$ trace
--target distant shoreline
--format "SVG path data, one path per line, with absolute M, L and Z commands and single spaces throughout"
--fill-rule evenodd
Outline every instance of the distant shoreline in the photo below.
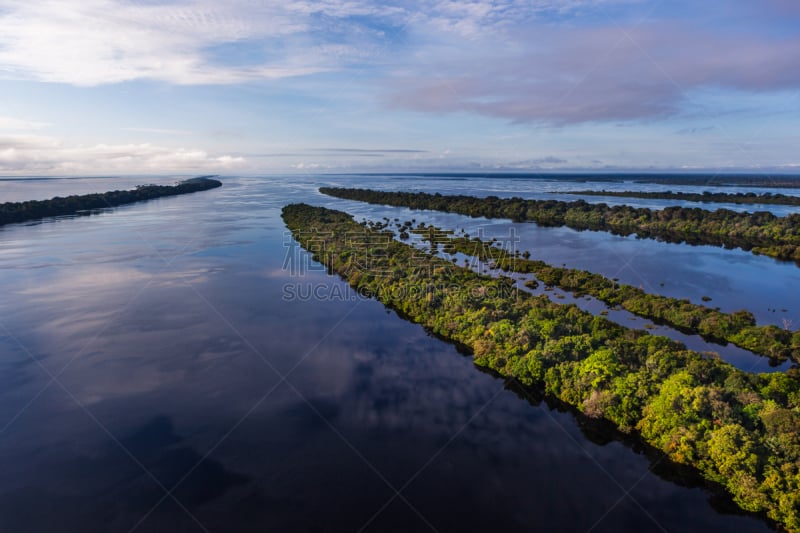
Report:
M 532 222 L 542 226 L 558 227 L 565 226 L 577 230 L 603 231 L 622 236 L 635 235 L 639 238 L 647 238 L 669 242 L 737 248 L 786 261 L 793 261 L 800 266 L 800 236 L 794 231 L 800 222 L 800 214 L 777 217 L 769 212 L 739 212 L 723 209 L 713 211 L 677 206 L 656 210 L 625 205 L 609 206 L 604 203 L 591 204 L 581 199 L 570 202 L 555 200 L 536 200 L 517 197 L 506 198 L 432 194 L 423 192 L 397 192 L 351 188 L 321 187 L 319 192 L 334 197 L 376 204 L 455 213 L 473 217 L 501 218 L 519 222 Z
M 559 191 L 559 194 L 566 194 L 584 196 L 670 200 L 677 200 L 702 203 L 730 203 L 742 205 L 783 205 L 800 206 L 800 196 L 767 193 L 763 194 L 747 193 L 712 193 L 708 191 L 701 193 L 676 192 L 668 191 L 631 191 L 584 190 L 580 191 Z
M 598 172 L 594 171 L 578 172 L 564 172 L 550 171 L 534 172 L 528 171 L 512 172 L 375 172 L 323 174 L 329 176 L 373 176 L 414 179 L 436 178 L 447 179 L 476 179 L 555 180 L 584 183 L 590 182 L 611 183 L 633 182 L 666 185 L 687 185 L 713 187 L 756 187 L 779 188 L 800 188 L 800 175 L 792 174 L 765 175 L 740 173 L 720 174 L 711 172 L 703 173 L 689 173 L 681 174 L 657 172 L 650 173 L 642 172 Z
M 59 216 L 89 214 L 93 211 L 165 197 L 193 193 L 216 188 L 222 186 L 222 181 L 203 176 L 182 181 L 175 185 L 142 185 L 130 190 L 116 190 L 103 193 L 96 193 L 63 197 L 56 197 L 46 200 L 35 200 L 19 202 L 8 202 L 0 204 L 0 226 Z

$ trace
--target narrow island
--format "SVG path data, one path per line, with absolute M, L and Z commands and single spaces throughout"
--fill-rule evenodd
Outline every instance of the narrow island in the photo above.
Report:
M 207 176 L 203 176 L 182 181 L 174 185 L 142 185 L 130 190 L 116 190 L 103 193 L 57 197 L 47 200 L 38 200 L 19 202 L 7 202 L 0 205 L 0 225 L 22 222 L 57 216 L 89 214 L 91 211 L 144 201 L 162 197 L 179 195 L 208 190 L 222 186 L 222 182 Z
M 394 239 L 394 234 L 356 223 L 348 213 L 304 204 L 284 206 L 282 216 L 295 239 L 319 261 L 363 294 L 371 296 L 432 332 L 471 351 L 475 364 L 492 370 L 527 387 L 536 387 L 592 417 L 605 419 L 664 453 L 672 461 L 693 467 L 711 481 L 723 486 L 742 509 L 767 516 L 792 532 L 800 530 L 800 377 L 794 368 L 785 373 L 758 374 L 741 371 L 715 357 L 691 351 L 677 341 L 622 326 L 573 306 L 561 304 L 514 289 L 512 279 L 482 275 Z
M 758 204 L 767 205 L 779 205 L 800 206 L 800 196 L 768 193 L 758 194 L 752 192 L 744 193 L 740 192 L 734 193 L 726 193 L 705 191 L 701 193 L 690 193 L 666 191 L 653 192 L 641 191 L 631 191 L 583 190 L 581 191 L 559 191 L 558 194 L 565 194 L 585 196 L 629 198 L 674 200 L 706 203 Z
M 319 192 L 335 197 L 377 204 L 456 213 L 474 217 L 503 218 L 518 222 L 533 222 L 542 226 L 566 226 L 574 229 L 604 231 L 623 236 L 633 235 L 669 242 L 721 246 L 728 248 L 737 248 L 800 264 L 800 213 L 778 218 L 770 212 L 743 213 L 725 209 L 707 210 L 674 206 L 659 210 L 632 207 L 627 205 L 609 206 L 603 203 L 592 204 L 580 199 L 573 202 L 522 199 L 517 197 L 503 199 L 493 196 L 482 198 L 470 196 L 404 192 L 387 192 L 364 189 L 322 187 Z
M 687 299 L 680 299 L 649 293 L 637 287 L 619 283 L 602 275 L 583 270 L 553 266 L 541 260 L 530 259 L 530 253 L 526 252 L 520 257 L 477 237 L 456 236 L 453 231 L 427 225 L 412 227 L 405 225 L 400 227 L 400 235 L 411 233 L 419 234 L 433 246 L 441 245 L 444 252 L 451 254 L 456 252 L 475 257 L 505 271 L 534 274 L 538 280 L 548 286 L 556 287 L 579 296 L 588 295 L 611 306 L 618 306 L 634 314 L 672 327 L 685 333 L 700 335 L 709 340 L 719 343 L 728 342 L 757 354 L 769 357 L 777 361 L 791 360 L 800 364 L 800 332 L 780 328 L 774 325 L 758 326 L 753 314 L 746 310 L 727 313 L 702 305 L 692 303 Z M 537 284 L 536 279 L 527 284 Z
M 755 187 L 762 188 L 768 185 L 771 188 L 800 189 L 800 175 L 727 174 L 711 173 L 641 173 L 607 172 L 591 173 L 582 172 L 578 173 L 558 173 L 558 180 L 579 183 L 622 183 L 627 182 L 675 185 L 730 187 Z M 383 172 L 382 176 L 409 178 L 416 179 L 460 179 L 484 178 L 511 180 L 532 180 L 553 181 L 554 174 L 546 172 L 477 172 L 473 171 L 461 172 L 448 171 L 450 172 Z M 348 174 L 346 175 L 367 176 L 374 176 L 374 173 Z
M 751 175 L 687 174 L 657 175 L 657 174 L 634 180 L 649 183 L 672 185 L 685 185 L 700 186 L 712 184 L 716 186 L 756 187 L 761 189 L 767 182 L 769 187 L 774 188 L 796 189 L 800 187 L 800 175 Z

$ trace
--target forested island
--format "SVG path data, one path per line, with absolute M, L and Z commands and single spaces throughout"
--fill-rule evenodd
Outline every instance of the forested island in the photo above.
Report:
M 659 450 L 675 462 L 694 467 L 708 479 L 726 488 L 740 508 L 765 515 L 791 531 L 800 531 L 800 378 L 795 368 L 785 373 L 757 374 L 744 372 L 710 355 L 691 351 L 679 342 L 624 327 L 571 305 L 557 304 L 545 297 L 514 290 L 511 279 L 485 276 L 393 239 L 394 234 L 359 224 L 344 212 L 301 204 L 285 206 L 281 215 L 297 241 L 322 263 L 363 294 L 370 295 L 438 335 L 471 351 L 476 365 L 490 369 L 529 387 L 537 387 L 592 417 L 603 418 Z
M 684 185 L 701 186 L 705 185 L 747 187 L 764 188 L 762 187 L 793 189 L 800 188 L 800 175 L 734 175 L 717 173 L 713 174 L 655 175 L 631 177 L 633 181 L 671 185 Z
M 87 214 L 94 210 L 118 206 L 162 197 L 180 195 L 212 189 L 222 186 L 222 182 L 207 176 L 203 176 L 182 181 L 174 185 L 142 185 L 130 190 L 120 190 L 82 195 L 73 195 L 65 197 L 57 197 L 47 200 L 38 200 L 19 202 L 7 202 L 0 205 L 0 225 L 22 222 L 56 216 Z
M 581 183 L 623 183 L 628 182 L 676 185 L 731 187 L 744 187 L 800 189 L 800 175 L 783 175 L 708 173 L 663 173 L 649 172 L 643 173 L 621 172 L 548 172 L 514 171 L 480 172 L 470 171 L 464 172 L 451 171 L 447 172 L 384 172 L 377 174 L 384 177 L 397 177 L 407 179 L 431 178 L 464 180 L 469 179 L 536 180 L 554 180 Z M 375 176 L 375 173 L 363 173 L 356 176 Z M 348 172 L 348 176 L 354 175 Z
M 770 212 L 743 213 L 725 209 L 712 211 L 675 206 L 654 210 L 623 205 L 609 206 L 603 203 L 592 204 L 582 200 L 571 202 L 515 198 L 500 198 L 493 196 L 483 198 L 461 195 L 445 195 L 420 192 L 386 192 L 365 189 L 322 187 L 319 192 L 335 197 L 378 204 L 456 213 L 474 217 L 505 218 L 518 222 L 534 222 L 542 226 L 566 226 L 574 229 L 605 231 L 624 236 L 633 235 L 670 242 L 698 245 L 711 245 L 742 249 L 784 260 L 791 260 L 800 264 L 800 213 L 778 218 Z
M 768 193 L 757 194 L 750 192 L 725 193 L 705 191 L 701 193 L 689 193 L 666 191 L 653 192 L 643 191 L 631 191 L 584 190 L 580 191 L 560 191 L 559 194 L 565 194 L 587 196 L 652 199 L 674 200 L 707 203 L 761 204 L 768 205 L 783 205 L 800 206 L 800 196 Z
M 443 251 L 450 254 L 457 252 L 476 257 L 505 271 L 534 274 L 538 280 L 547 285 L 571 292 L 578 296 L 589 295 L 611 306 L 618 306 L 636 315 L 671 326 L 680 331 L 691 334 L 697 334 L 716 342 L 729 342 L 752 352 L 781 361 L 790 358 L 795 362 L 800 362 L 800 332 L 780 328 L 773 325 L 759 326 L 751 312 L 744 310 L 727 313 L 702 305 L 692 303 L 687 299 L 679 299 L 646 292 L 642 289 L 618 282 L 601 275 L 584 270 L 553 266 L 541 260 L 530 259 L 530 252 L 525 252 L 521 257 L 504 248 L 498 248 L 493 241 L 482 240 L 478 237 L 456 236 L 453 231 L 422 224 L 416 228 L 408 226 L 409 222 L 400 227 L 400 234 L 411 232 L 419 234 L 433 246 L 441 246 Z

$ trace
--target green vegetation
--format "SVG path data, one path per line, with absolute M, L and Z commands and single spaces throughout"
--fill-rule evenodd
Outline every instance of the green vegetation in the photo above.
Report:
M 454 236 L 453 232 L 432 226 L 423 225 L 408 231 L 423 235 L 425 240 L 451 254 L 456 252 L 477 257 L 505 271 L 531 273 L 547 286 L 560 288 L 580 296 L 589 295 L 612 306 L 619 306 L 639 316 L 671 326 L 686 333 L 697 334 L 717 342 L 728 342 L 753 352 L 779 360 L 790 358 L 800 363 L 800 332 L 779 328 L 773 325 L 757 326 L 753 314 L 743 309 L 730 314 L 701 305 L 693 304 L 687 299 L 679 299 L 648 293 L 637 287 L 618 283 L 601 275 L 582 270 L 552 266 L 540 260 L 531 260 L 528 251 L 519 257 L 502 248 L 495 247 L 493 242 L 484 241 L 477 237 Z M 535 279 L 527 283 L 534 289 L 538 284 Z M 711 300 L 705 295 L 704 301 Z
M 732 186 L 741 187 L 800 188 L 800 175 L 769 175 L 757 174 L 753 175 L 737 174 L 700 174 L 682 173 L 678 174 L 662 173 L 622 173 L 617 172 L 583 173 L 561 173 L 557 174 L 537 172 L 480 172 L 404 172 L 382 173 L 383 176 L 401 177 L 453 179 L 487 178 L 511 180 L 525 180 L 562 181 L 586 183 L 619 183 L 628 182 L 662 184 L 674 186 L 678 185 L 727 187 Z M 374 176 L 374 174 L 360 174 L 366 176 Z
M 570 305 L 555 304 L 546 297 L 514 291 L 511 279 L 486 277 L 393 239 L 393 234 L 355 223 L 347 213 L 297 203 L 283 208 L 283 218 L 296 239 L 330 270 L 340 275 L 362 294 L 369 294 L 440 336 L 471 350 L 476 365 L 494 370 L 527 386 L 536 386 L 592 417 L 604 418 L 665 453 L 672 461 L 692 466 L 709 479 L 724 486 L 741 508 L 769 516 L 791 531 L 800 531 L 800 377 L 795 369 L 786 373 L 758 374 L 744 372 L 716 358 L 688 350 L 683 344 L 639 330 L 629 329 Z
M 568 194 L 586 196 L 595 196 L 631 198 L 679 200 L 684 201 L 713 203 L 760 204 L 787 205 L 800 206 L 800 196 L 768 193 L 756 194 L 751 192 L 745 193 L 714 193 L 707 191 L 700 193 L 685 193 L 668 191 L 664 192 L 628 191 L 585 190 L 583 191 L 562 191 L 561 194 Z
M 658 184 L 675 185 L 708 186 L 708 185 L 721 186 L 787 188 L 785 189 L 800 188 L 800 176 L 794 175 L 780 176 L 772 175 L 768 176 L 762 175 L 721 175 L 717 174 L 711 175 L 706 174 L 690 175 L 667 175 L 663 176 L 653 175 L 636 179 L 632 177 L 625 177 L 634 181 L 646 182 Z
M 185 194 L 211 189 L 222 186 L 220 181 L 206 177 L 199 177 L 183 181 L 173 186 L 153 185 L 138 186 L 131 190 L 118 190 L 102 193 L 57 197 L 47 200 L 38 201 L 10 202 L 0 204 L 0 225 L 21 222 L 55 216 L 86 214 L 90 211 L 143 201 L 161 197 Z
M 457 213 L 474 217 L 507 218 L 516 221 L 531 221 L 543 226 L 566 226 L 580 230 L 599 230 L 625 236 L 635 234 L 640 237 L 657 239 L 669 242 L 723 246 L 729 248 L 737 247 L 783 260 L 792 260 L 800 264 L 800 213 L 779 218 L 768 212 L 742 213 L 724 209 L 709 211 L 696 208 L 669 207 L 659 211 L 622 205 L 611 207 L 605 204 L 590 204 L 583 200 L 564 202 L 552 200 L 527 200 L 520 198 L 501 199 L 493 196 L 482 198 L 459 195 L 444 196 L 439 194 L 396 192 L 385 192 L 362 189 L 334 188 L 325 187 L 319 191 L 336 197 L 372 203 Z

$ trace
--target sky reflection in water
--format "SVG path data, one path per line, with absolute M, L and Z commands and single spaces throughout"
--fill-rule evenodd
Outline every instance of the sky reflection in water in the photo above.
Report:
M 317 269 L 298 279 L 283 269 L 287 242 L 279 207 L 294 200 L 323 204 L 375 219 L 390 215 L 475 230 L 486 221 L 345 202 L 317 194 L 320 182 L 371 184 L 363 178 L 235 179 L 214 191 L 129 206 L 95 216 L 0 228 L 0 438 L 0 531 L 130 531 L 210 530 L 353 531 L 369 523 L 369 530 L 508 530 L 625 531 L 734 529 L 741 531 L 766 531 L 758 519 L 717 513 L 704 489 L 683 487 L 649 472 L 650 460 L 627 445 L 584 429 L 574 416 L 519 397 L 500 380 L 476 370 L 467 357 L 371 300 L 360 298 L 305 301 L 283 299 L 286 283 L 346 287 Z M 527 227 L 522 240 L 551 261 L 655 284 L 693 298 L 708 293 L 720 307 L 749 305 L 759 318 L 772 316 L 762 308 L 789 305 L 786 286 L 798 286 L 797 267 L 743 253 L 630 240 L 597 233 Z M 463 184 L 425 182 L 431 189 L 462 190 Z M 492 222 L 486 230 L 506 232 L 508 223 Z M 96 180 L 96 189 L 114 189 L 114 181 Z

